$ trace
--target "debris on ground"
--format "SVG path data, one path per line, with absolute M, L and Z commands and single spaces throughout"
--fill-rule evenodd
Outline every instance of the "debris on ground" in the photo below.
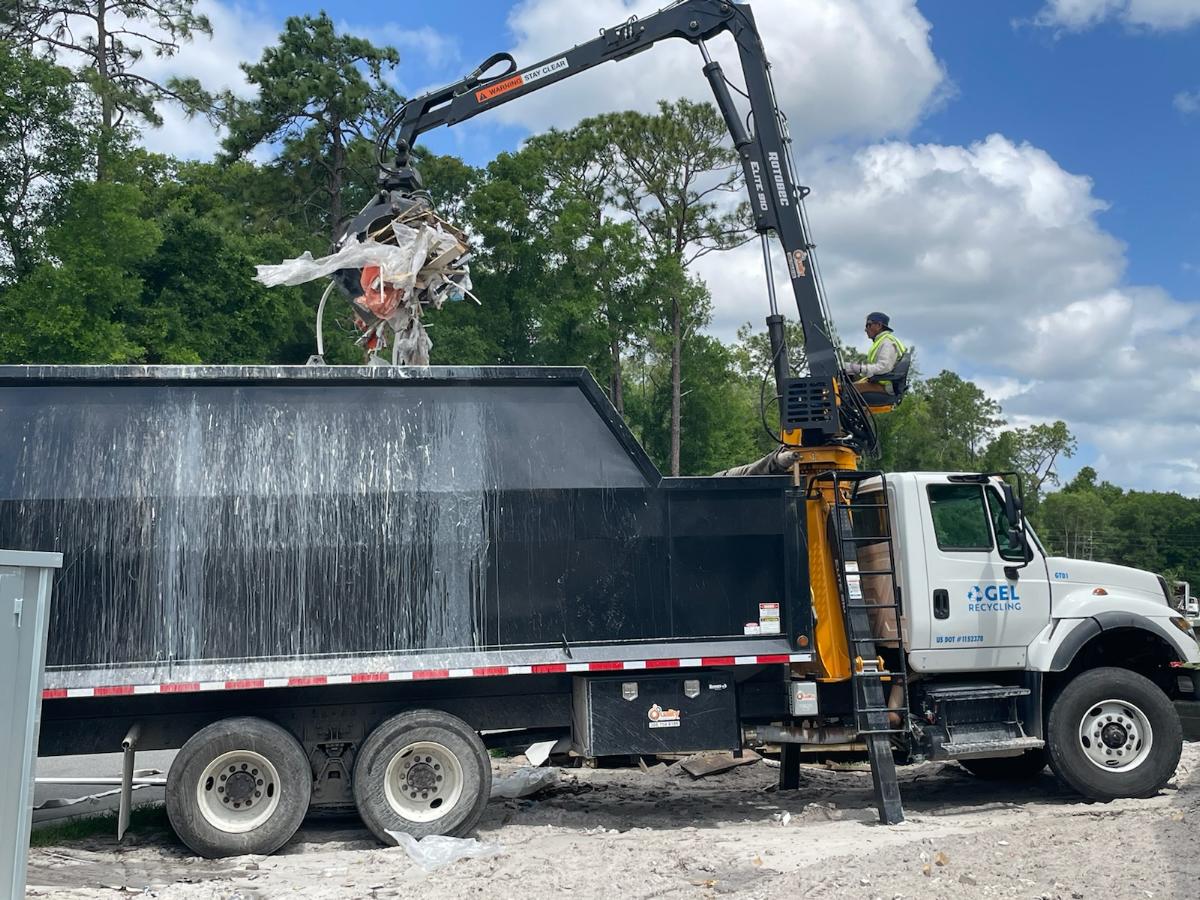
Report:
M 399 899 L 436 895 L 441 900 L 560 895 L 601 900 L 617 897 L 668 897 L 672 900 L 749 900 L 777 895 L 836 900 L 984 897 L 1003 900 L 1095 898 L 1100 884 L 1107 900 L 1194 896 L 1200 873 L 1200 854 L 1179 852 L 1194 839 L 1194 822 L 1200 821 L 1200 743 L 1186 743 L 1175 789 L 1150 798 L 1090 803 L 1058 785 L 1049 771 L 1022 785 L 975 780 L 960 767 L 933 762 L 898 769 L 908 820 L 905 828 L 879 828 L 869 770 L 805 765 L 801 791 L 774 790 L 780 771 L 761 764 L 744 765 L 705 777 L 650 778 L 637 767 L 557 770 L 561 781 L 533 802 L 500 800 L 490 803 L 473 838 L 505 848 L 498 856 L 461 859 L 431 875 L 378 843 L 356 819 L 310 819 L 296 838 L 274 855 L 211 860 L 193 858 L 165 828 L 121 845 L 107 832 L 30 851 L 29 895 L 66 900 L 114 900 L 134 894 L 169 900 L 219 900 L 302 896 L 307 900 Z M 493 762 L 501 778 L 523 768 L 507 758 Z
M 469 858 L 485 858 L 497 856 L 504 851 L 499 844 L 485 843 L 473 838 L 460 838 L 432 835 L 417 839 L 405 832 L 386 831 L 415 863 L 428 873 L 462 859 Z
M 719 753 L 699 754 L 681 762 L 680 767 L 695 779 L 727 771 L 734 768 L 758 762 L 762 758 L 752 750 L 743 750 L 740 756 L 736 756 L 732 753 L 727 751 Z
M 556 769 L 527 767 L 494 779 L 492 785 L 490 797 L 494 799 L 517 799 L 531 796 L 558 783 L 560 772 Z

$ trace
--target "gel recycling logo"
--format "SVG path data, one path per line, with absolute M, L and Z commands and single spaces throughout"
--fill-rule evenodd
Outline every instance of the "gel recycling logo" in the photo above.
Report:
M 1002 584 L 989 584 L 984 586 L 974 585 L 968 591 L 966 597 L 968 604 L 968 612 L 991 612 L 1020 611 L 1022 607 L 1016 585 Z

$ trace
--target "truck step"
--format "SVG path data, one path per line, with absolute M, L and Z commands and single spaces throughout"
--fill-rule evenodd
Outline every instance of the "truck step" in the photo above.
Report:
M 978 700 L 1011 698 L 1028 696 L 1031 690 L 1025 687 L 988 684 L 964 684 L 927 688 L 924 695 L 929 699 L 941 703 L 947 703 Z
M 1013 738 L 941 744 L 937 758 L 967 758 L 983 756 L 1012 755 L 1028 750 L 1044 748 L 1044 740 L 1033 737 L 1018 737 Z M 1002 751 L 1012 751 L 1007 754 Z

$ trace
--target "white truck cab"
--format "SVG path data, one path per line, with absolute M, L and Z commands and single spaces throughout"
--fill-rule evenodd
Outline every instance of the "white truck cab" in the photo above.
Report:
M 1164 580 L 1150 572 L 1112 564 L 1050 556 L 1029 526 L 1020 520 L 1010 523 L 1005 512 L 1004 485 L 1000 479 L 942 473 L 907 473 L 888 475 L 889 504 L 894 521 L 892 533 L 901 536 L 896 546 L 898 579 L 905 601 L 909 666 L 915 673 L 1023 669 L 1047 672 L 1063 668 L 1080 637 L 1069 638 L 1079 628 L 1094 636 L 1104 629 L 1139 627 L 1162 638 L 1185 661 L 1198 661 L 1200 654 L 1195 636 L 1183 628 Z M 1012 529 L 1016 529 L 1024 545 L 1012 543 Z
M 1173 774 L 1180 752 L 1181 730 L 1172 700 L 1200 700 L 1200 685 L 1186 664 L 1200 662 L 1200 647 L 1190 621 L 1175 608 L 1170 586 L 1160 576 L 1133 568 L 1050 555 L 1025 521 L 1013 489 L 998 476 L 946 473 L 898 473 L 864 484 L 856 497 L 864 509 L 876 506 L 886 485 L 889 527 L 878 532 L 892 535 L 896 587 L 901 598 L 903 639 L 915 743 L 921 756 L 958 759 L 979 776 L 1008 778 L 1038 773 L 1047 762 L 1066 783 L 1093 799 L 1153 794 Z M 889 586 L 862 579 L 867 602 L 891 603 Z M 871 560 L 874 544 L 860 549 L 857 564 L 864 572 L 887 567 Z

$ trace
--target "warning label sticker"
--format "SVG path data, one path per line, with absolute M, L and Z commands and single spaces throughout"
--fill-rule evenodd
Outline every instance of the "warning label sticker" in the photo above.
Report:
M 537 67 L 490 84 L 476 91 L 477 102 L 484 103 L 500 95 L 567 68 L 569 64 L 565 57 L 541 65 Z
M 526 84 L 544 77 L 551 74 L 568 68 L 568 62 L 564 57 L 559 59 L 549 62 L 521 74 L 521 77 Z
M 519 74 L 491 84 L 477 91 L 476 96 L 479 102 L 484 102 L 518 87 L 523 86 L 524 82 Z
M 863 599 L 863 594 L 862 585 L 857 562 L 853 561 L 847 561 L 844 566 L 846 577 L 846 583 L 850 599 L 855 600 L 859 600 Z

